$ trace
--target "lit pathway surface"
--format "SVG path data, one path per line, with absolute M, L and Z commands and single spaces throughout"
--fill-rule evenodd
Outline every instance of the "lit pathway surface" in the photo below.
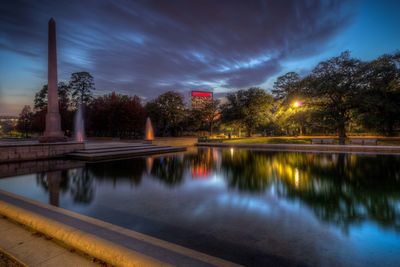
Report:
M 40 203 L 2 191 L 0 191 L 0 204 L 3 202 L 34 213 L 76 229 L 103 239 L 155 260 L 163 265 L 184 266 L 239 266 L 234 263 L 183 247 L 139 233 L 82 215 L 52 206 Z M 0 236 L 0 244 L 8 244 L 9 240 L 13 235 L 7 238 L 4 236 Z M 25 236 L 28 240 L 34 238 L 25 230 L 20 229 L 15 231 L 26 232 Z M 14 240 L 14 246 L 18 244 L 19 240 Z M 38 244 L 37 248 L 42 247 Z
M 89 259 L 76 253 L 72 252 L 67 248 L 60 245 L 40 234 L 31 231 L 21 226 L 2 217 L 0 217 L 0 250 L 12 256 L 28 266 L 83 266 L 81 267 L 90 266 L 100 266 Z

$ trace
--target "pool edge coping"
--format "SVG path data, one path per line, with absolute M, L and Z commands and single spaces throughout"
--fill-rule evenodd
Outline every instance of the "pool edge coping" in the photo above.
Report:
M 21 224 L 33 230 L 44 234 L 66 245 L 67 246 L 97 258 L 115 266 L 138 266 L 142 265 L 147 266 L 169 266 L 165 264 L 145 255 L 130 250 L 104 239 L 82 231 L 77 228 L 69 226 L 43 216 L 8 203 L 4 201 L 0 201 L 0 211 L 3 216 L 13 221 Z
M 250 144 L 240 143 L 242 144 L 234 143 L 200 143 L 202 142 L 196 144 L 196 147 L 209 147 L 232 148 L 239 148 L 257 150 L 271 151 L 298 152 L 323 153 L 343 153 L 366 154 L 396 155 L 400 155 L 400 146 L 378 146 L 356 145 L 326 145 L 304 144 Z
M 125 247 L 124 246 L 89 233 L 85 233 L 84 231 L 62 223 L 31 211 L 21 208 L 0 199 L 0 214 L 7 217 L 32 229 L 41 232 L 62 242 L 69 246 L 95 257 L 117 266 L 139 266 L 131 263 L 140 259 L 139 265 L 144 262 L 152 264 L 146 266 L 169 266 L 168 263 L 164 263 L 152 257 Z M 132 238 L 137 239 L 150 244 L 167 250 L 211 265 L 220 266 L 241 266 L 239 264 L 182 246 L 116 225 L 91 217 L 68 210 L 46 204 L 18 195 L 0 189 L 0 193 L 12 198 L 29 203 L 29 204 L 74 218 Z M 93 247 L 86 247 L 81 245 L 82 242 L 87 244 L 94 243 L 95 240 L 101 252 L 108 252 L 110 255 L 99 253 L 93 253 Z M 65 238 L 65 235 L 74 235 L 71 237 Z

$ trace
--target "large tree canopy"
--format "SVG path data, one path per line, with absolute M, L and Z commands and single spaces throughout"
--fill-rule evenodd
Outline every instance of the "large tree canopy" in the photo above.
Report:
M 88 110 L 88 123 L 89 129 L 93 135 L 99 136 L 130 137 L 137 137 L 141 136 L 145 124 L 146 112 L 140 101 L 139 97 L 135 96 L 131 97 L 124 95 L 116 94 L 114 91 L 113 93 L 99 97 L 93 100 Z
M 393 135 L 395 126 L 400 124 L 400 70 L 399 59 L 394 55 L 384 55 L 377 59 L 370 62 L 365 66 L 363 74 L 363 89 L 360 95 L 359 100 L 360 100 L 358 110 L 362 124 L 368 129 L 375 129 L 379 132 L 389 135 Z
M 183 96 L 175 92 L 169 91 L 159 96 L 154 100 L 146 104 L 146 108 L 152 120 L 158 134 L 163 136 L 170 135 L 178 135 L 182 130 L 182 124 L 184 120 L 186 112 L 185 107 L 183 100 Z
M 288 101 L 292 98 L 297 96 L 300 92 L 299 93 L 300 86 L 300 82 L 301 80 L 299 75 L 295 72 L 290 72 L 278 77 L 273 86 L 273 88 L 272 93 L 275 99 L 279 100 L 283 100 L 284 102 Z
M 360 86 L 360 73 L 364 63 L 351 57 L 349 52 L 343 52 L 341 55 L 319 63 L 313 70 L 310 76 L 306 78 L 306 85 L 305 90 L 306 94 L 312 98 L 312 104 L 316 109 L 319 116 L 319 120 L 326 121 L 335 128 L 339 136 L 339 143 L 344 145 L 346 136 L 346 128 L 350 120 L 351 111 L 355 106 Z
M 255 129 L 271 120 L 271 112 L 272 107 L 273 99 L 271 95 L 265 91 L 259 88 L 251 88 L 247 90 L 240 90 L 234 93 L 227 94 L 228 103 L 225 104 L 223 108 L 222 115 L 224 121 L 232 121 L 237 122 L 243 125 L 247 132 L 247 136 L 251 136 Z

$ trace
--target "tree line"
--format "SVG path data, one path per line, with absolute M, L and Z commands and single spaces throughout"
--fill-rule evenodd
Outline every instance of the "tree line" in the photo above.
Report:
M 258 133 L 269 135 L 297 135 L 326 134 L 338 135 L 343 144 L 348 132 L 373 133 L 392 135 L 398 133 L 400 126 L 400 53 L 384 55 L 370 61 L 362 61 L 353 57 L 346 51 L 337 56 L 318 63 L 309 74 L 302 77 L 298 73 L 290 72 L 277 78 L 270 93 L 262 88 L 253 88 L 238 90 L 227 94 L 225 98 L 206 101 L 200 106 L 192 108 L 185 104 L 183 95 L 173 91 L 166 92 L 145 104 L 138 96 L 130 96 L 114 93 L 108 94 L 98 97 L 93 97 L 94 86 L 93 77 L 87 72 L 72 73 L 69 83 L 59 82 L 58 89 L 63 130 L 68 134 L 73 130 L 73 119 L 77 106 L 82 103 L 85 108 L 86 133 L 93 136 L 109 136 L 133 138 L 140 138 L 143 134 L 145 120 L 148 115 L 151 119 L 157 136 L 176 136 L 187 134 L 223 132 L 230 135 L 244 133 L 248 136 Z M 26 106 L 21 113 L 18 125 L 19 130 L 26 133 L 33 132 L 43 132 L 47 107 L 47 84 L 35 95 L 33 112 Z

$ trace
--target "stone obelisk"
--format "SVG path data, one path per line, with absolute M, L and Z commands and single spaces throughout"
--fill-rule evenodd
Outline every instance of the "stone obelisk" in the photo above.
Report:
M 45 131 L 43 135 L 40 140 L 42 142 L 54 142 L 65 141 L 64 135 L 61 129 L 61 122 L 59 110 L 58 92 L 57 83 L 57 62 L 56 39 L 56 27 L 55 20 L 51 18 L 48 24 L 48 105 L 47 110 Z

